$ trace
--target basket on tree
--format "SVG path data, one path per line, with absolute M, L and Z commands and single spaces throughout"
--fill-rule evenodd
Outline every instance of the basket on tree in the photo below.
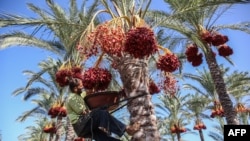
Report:
M 108 108 L 109 111 L 111 111 L 115 109 L 119 106 L 119 102 L 122 95 L 123 94 L 119 91 L 104 91 L 102 92 L 98 92 L 90 94 L 84 97 L 84 100 L 86 104 L 89 108 L 91 110 L 93 110 L 97 108 Z

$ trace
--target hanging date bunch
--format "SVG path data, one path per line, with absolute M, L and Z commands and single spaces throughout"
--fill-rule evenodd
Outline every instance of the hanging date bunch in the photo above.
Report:
M 126 38 L 124 47 L 124 51 L 132 55 L 133 57 L 138 58 L 142 58 L 147 57 L 153 54 L 158 50 L 157 45 L 156 39 L 155 38 L 154 33 L 151 28 L 145 27 L 137 27 L 130 29 L 126 34 Z
M 50 118 L 54 118 L 58 116 L 62 117 L 66 117 L 67 116 L 67 112 L 65 106 L 59 102 L 55 102 L 51 107 L 48 112 L 48 116 L 49 115 L 52 117 Z
M 156 64 L 158 69 L 159 69 L 165 72 L 173 72 L 177 70 L 179 68 L 180 64 L 179 60 L 177 56 L 177 55 L 174 54 L 170 52 L 166 52 L 164 56 L 160 56 Z
M 125 33 L 122 27 L 121 20 L 122 19 L 117 19 L 113 21 L 109 21 L 99 25 L 81 38 L 79 43 L 77 47 L 77 50 L 82 54 L 88 58 L 94 55 L 96 55 L 101 51 L 111 56 L 121 56 L 122 52 L 124 48 Z
M 116 25 L 109 23 L 111 22 L 106 22 L 106 23 L 98 25 L 94 31 L 88 36 L 89 41 L 93 43 L 92 45 L 95 46 L 100 46 L 101 50 L 106 53 L 110 55 L 113 55 L 120 56 L 122 51 L 123 51 L 123 43 L 125 38 L 125 34 L 122 27 L 120 26 L 114 26 Z
M 195 126 L 192 128 L 195 130 L 199 130 L 206 129 L 206 125 L 199 119 L 197 121 L 196 119 Z
M 218 50 L 220 56 L 226 57 L 232 55 L 233 53 L 233 52 L 232 48 L 227 45 L 226 46 L 226 42 L 228 42 L 229 41 L 228 36 L 223 35 L 215 31 L 211 31 L 211 32 L 207 30 L 203 29 L 200 36 L 201 36 L 202 40 L 209 44 L 210 45 L 216 46 Z
M 186 132 L 188 130 L 184 127 L 182 127 L 178 122 L 177 124 L 173 124 L 170 128 L 170 132 L 173 134 L 176 133 L 177 134 Z
M 170 94 L 170 96 L 174 96 L 176 93 L 178 89 L 177 81 L 172 75 L 168 74 L 167 74 L 165 78 L 166 79 L 162 81 L 160 85 L 161 89 L 162 89 L 164 90 L 166 94 Z
M 156 94 L 160 92 L 160 89 L 152 79 L 150 79 L 149 84 L 149 92 L 151 95 Z
M 202 57 L 203 57 L 202 53 L 198 53 L 199 49 L 198 51 L 198 48 L 196 44 L 189 44 L 186 49 L 185 54 L 187 58 L 187 61 L 192 63 L 192 67 L 193 66 L 195 67 L 200 65 L 201 63 L 202 65 L 202 60 L 203 62 Z
M 56 81 L 59 85 L 59 86 L 63 87 L 67 85 L 68 85 L 69 81 L 69 79 L 68 79 L 72 74 L 72 72 L 68 69 L 61 69 L 57 71 L 56 74 Z
M 200 37 L 201 35 L 201 39 L 205 41 L 205 42 L 214 46 L 218 46 L 224 44 L 229 40 L 227 36 L 221 34 L 215 31 L 209 31 L 205 29 L 204 28 L 201 32 Z
M 79 66 L 74 66 L 76 67 L 72 67 L 70 70 L 73 78 L 76 78 L 83 79 L 83 71 L 81 67 Z
M 56 133 L 56 130 L 55 123 L 51 122 L 47 124 L 46 124 L 44 128 L 43 127 L 43 132 L 48 133 L 52 133 L 52 134 Z
M 214 106 L 212 110 L 212 112 L 210 116 L 212 118 L 217 117 L 215 116 L 219 117 L 223 117 L 224 115 L 224 111 L 222 107 L 222 106 L 218 100 L 215 100 L 214 102 Z
M 218 49 L 219 55 L 224 57 L 229 56 L 233 54 L 233 51 L 228 45 L 224 44 L 219 46 L 218 45 Z
M 236 112 L 239 113 L 244 113 L 248 111 L 246 107 L 241 103 L 238 103 L 235 107 Z
M 63 87 L 68 85 L 69 83 L 69 79 L 73 77 L 73 78 L 77 78 L 82 79 L 82 68 L 79 66 L 73 66 L 63 65 L 56 73 L 56 81 L 59 85 L 59 86 Z
M 84 72 L 83 77 L 83 85 L 85 89 L 91 90 L 95 92 L 100 91 L 107 89 L 111 81 L 112 77 L 111 73 L 106 69 L 97 67 L 93 67 L 95 68 L 90 68 Z

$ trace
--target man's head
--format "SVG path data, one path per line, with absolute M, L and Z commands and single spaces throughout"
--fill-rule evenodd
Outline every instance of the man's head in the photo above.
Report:
M 79 94 L 83 93 L 82 92 L 83 86 L 82 80 L 78 78 L 71 78 L 69 81 L 69 87 L 72 93 L 73 92 Z

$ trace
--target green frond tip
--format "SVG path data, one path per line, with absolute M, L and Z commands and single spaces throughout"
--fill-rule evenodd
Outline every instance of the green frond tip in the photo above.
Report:
M 214 30 L 219 30 L 228 29 L 242 31 L 246 33 L 250 34 L 250 22 L 242 22 L 240 23 L 234 24 L 224 25 L 220 25 L 213 27 L 216 29 Z

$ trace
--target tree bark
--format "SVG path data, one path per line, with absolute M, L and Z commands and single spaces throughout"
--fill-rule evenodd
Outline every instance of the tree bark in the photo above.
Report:
M 62 126 L 63 128 L 62 121 L 62 117 L 60 116 L 57 117 L 56 130 L 56 136 L 55 141 L 60 141 L 63 134 Z
M 233 104 L 228 94 L 227 95 L 226 85 L 225 85 L 221 70 L 220 69 L 217 63 L 212 50 L 208 45 L 207 48 L 207 53 L 205 54 L 206 56 L 206 60 L 214 83 L 216 90 L 217 93 L 221 104 L 224 110 L 225 115 L 227 123 L 227 124 L 232 125 L 238 125 L 239 123 L 238 119 L 237 118 L 237 114 L 234 108 L 233 109 Z
M 140 126 L 140 130 L 133 135 L 131 140 L 134 141 L 159 141 L 160 137 L 159 132 L 157 128 L 157 121 L 154 109 L 154 107 L 151 101 L 151 96 L 148 89 L 149 84 L 148 67 L 148 60 L 136 59 L 129 57 L 124 57 L 118 61 L 118 70 L 120 74 L 122 82 L 123 82 L 125 92 L 127 97 L 131 97 L 140 95 L 144 95 L 129 101 L 128 106 L 129 107 L 127 107 L 130 114 L 130 124 L 135 124 L 133 123 L 139 122 Z
M 65 141 L 73 141 L 75 137 L 75 133 L 72 125 L 70 122 L 69 118 L 67 116 L 66 119 L 67 117 L 66 124 L 66 129 L 67 127 L 66 132 L 66 137 Z
M 203 131 L 201 130 L 203 129 L 199 130 L 199 134 L 201 141 L 205 141 L 204 138 Z

